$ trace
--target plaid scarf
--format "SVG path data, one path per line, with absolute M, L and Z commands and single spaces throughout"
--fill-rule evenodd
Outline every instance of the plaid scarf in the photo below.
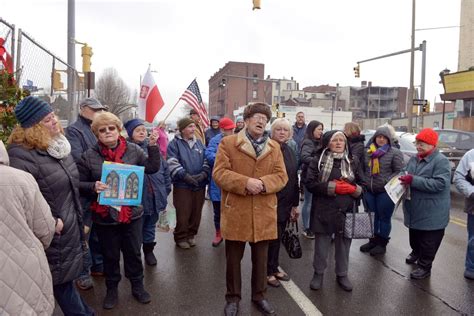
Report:
M 377 148 L 375 144 L 373 142 L 369 147 L 368 152 L 370 156 L 370 159 L 368 163 L 371 173 L 371 175 L 375 175 L 380 173 L 380 171 L 379 158 L 386 154 L 390 148 L 390 144 L 386 144 L 382 146 Z
M 257 157 L 260 155 L 264 148 L 268 140 L 269 136 L 268 132 L 266 130 L 261 137 L 255 140 L 255 139 L 251 138 L 253 137 L 248 133 L 247 129 L 245 132 L 247 137 L 250 141 L 255 151 Z
M 350 166 L 350 159 L 349 161 L 347 150 L 342 153 L 336 153 L 332 152 L 326 148 L 325 148 L 322 153 L 319 160 L 318 164 L 318 168 L 320 172 L 319 177 L 321 182 L 325 182 L 328 181 L 332 170 L 333 169 L 334 159 L 341 159 L 341 178 L 345 179 L 351 182 L 355 179 L 354 174 Z

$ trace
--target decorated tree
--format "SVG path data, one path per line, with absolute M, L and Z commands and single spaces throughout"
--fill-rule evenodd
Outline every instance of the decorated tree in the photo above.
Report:
M 5 144 L 13 129 L 17 123 L 16 119 L 14 115 L 14 109 L 21 99 L 28 95 L 28 91 L 22 91 L 17 85 L 14 79 L 13 75 L 4 70 L 0 70 L 0 138 Z

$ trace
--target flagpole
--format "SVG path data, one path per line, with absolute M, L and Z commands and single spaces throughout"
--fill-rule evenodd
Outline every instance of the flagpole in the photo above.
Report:
M 168 118 L 175 108 L 180 101 L 182 99 L 178 99 L 178 100 L 166 116 L 163 120 L 164 121 L 166 121 L 167 117 Z

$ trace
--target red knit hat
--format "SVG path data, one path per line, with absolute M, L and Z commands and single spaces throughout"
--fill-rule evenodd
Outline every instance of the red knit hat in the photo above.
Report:
M 429 128 L 425 128 L 421 130 L 416 137 L 416 140 L 418 140 L 430 145 L 436 146 L 438 142 L 438 135 L 433 129 Z
M 219 123 L 219 127 L 225 130 L 235 129 L 234 128 L 236 127 L 234 122 L 229 118 L 222 118 Z

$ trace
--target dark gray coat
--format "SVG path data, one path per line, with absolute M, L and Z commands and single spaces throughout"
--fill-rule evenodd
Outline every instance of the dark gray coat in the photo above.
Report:
M 404 166 L 404 162 L 403 155 L 399 149 L 393 146 L 391 146 L 389 150 L 383 156 L 379 158 L 380 173 L 372 176 L 368 163 L 370 160 L 370 154 L 366 152 L 365 165 L 364 167 L 367 180 L 367 191 L 374 193 L 386 192 L 384 187 L 389 180 L 400 173 Z M 369 142 L 369 144 L 373 143 L 378 135 L 383 135 L 392 143 L 391 137 L 388 128 L 384 127 L 380 127 L 376 132 Z
M 351 212 L 357 199 L 360 195 L 362 191 L 361 187 L 364 183 L 364 178 L 357 158 L 352 158 L 351 163 L 351 168 L 355 174 L 355 180 L 353 184 L 359 185 L 356 193 L 352 195 L 335 195 L 335 184 L 333 180 L 341 179 L 341 160 L 335 159 L 331 173 L 328 181 L 323 182 L 319 180 L 319 175 L 320 171 L 318 167 L 318 163 L 322 152 L 318 152 L 311 162 L 308 168 L 306 187 L 313 194 L 312 201 L 310 223 L 310 230 L 316 233 L 330 234 L 334 233 L 339 234 L 343 234 L 343 227 L 346 213 Z
M 301 175 L 302 182 L 305 183 L 306 179 L 306 176 L 308 167 L 316 153 L 320 148 L 321 144 L 320 140 L 305 138 L 302 143 L 300 157 L 302 174 Z
M 102 172 L 102 165 L 105 160 L 100 151 L 99 146 L 97 143 L 94 147 L 89 149 L 83 154 L 81 159 L 77 164 L 80 174 L 80 186 L 81 194 L 88 199 L 90 203 L 97 200 L 97 194 L 94 189 L 96 181 L 100 181 Z M 145 166 L 145 173 L 151 174 L 159 171 L 160 165 L 160 154 L 158 146 L 148 146 L 148 158 L 145 152 L 137 145 L 127 141 L 127 148 L 125 153 L 122 158 L 123 163 L 133 165 Z M 114 225 L 118 224 L 118 212 L 113 208 L 109 207 L 109 215 L 104 218 L 93 212 L 92 219 L 95 223 L 109 225 Z M 131 207 L 132 211 L 132 220 L 139 218 L 143 215 L 143 206 Z
M 61 160 L 54 158 L 44 151 L 35 149 L 27 149 L 21 145 L 13 144 L 8 147 L 11 166 L 28 172 L 36 179 L 41 192 L 51 209 L 53 217 L 62 219 L 64 226 L 61 234 L 55 234 L 50 246 L 46 252 L 53 279 L 53 284 L 56 285 L 71 281 L 78 277 L 83 268 L 83 239 L 82 210 L 80 205 L 78 188 L 79 182 L 79 174 L 73 159 L 71 155 Z

